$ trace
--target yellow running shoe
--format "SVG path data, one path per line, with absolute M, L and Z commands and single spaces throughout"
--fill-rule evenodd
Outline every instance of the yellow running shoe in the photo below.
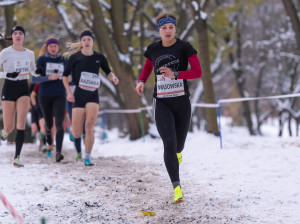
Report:
M 182 153 L 177 153 L 178 160 L 179 166 L 181 164 L 182 158 Z
M 181 187 L 178 185 L 174 190 L 174 204 L 178 204 L 184 201 L 184 195 L 183 195 Z

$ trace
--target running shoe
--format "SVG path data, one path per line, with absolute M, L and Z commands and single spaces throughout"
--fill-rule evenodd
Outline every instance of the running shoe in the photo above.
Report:
M 51 150 L 46 150 L 46 156 L 47 158 L 51 158 L 52 157 L 52 153 Z
M 178 160 L 179 166 L 181 164 L 182 160 L 182 153 L 177 153 Z
M 184 201 L 184 196 L 182 192 L 182 190 L 179 184 L 174 190 L 174 204 L 178 204 Z
M 15 158 L 14 161 L 13 165 L 18 168 L 20 167 L 24 167 L 24 166 L 21 162 L 19 158 L 19 156 Z
M 64 159 L 64 156 L 62 154 L 58 153 L 56 155 L 56 162 L 59 162 Z
M 44 153 L 48 152 L 47 151 L 47 149 L 46 145 L 44 145 L 41 147 L 41 151 Z
M 75 158 L 77 159 L 75 160 L 80 159 L 82 158 L 82 154 L 80 153 L 78 153 Z
M 84 159 L 84 165 L 87 166 L 92 166 L 95 164 L 91 162 L 90 159 Z
M 38 135 L 39 138 L 41 139 L 45 138 L 45 135 L 41 132 L 39 132 Z
M 9 133 L 7 133 L 3 130 L 2 129 L 0 136 L 1 140 L 5 141 L 6 139 L 7 141 L 8 134 Z
M 70 141 L 74 141 L 75 139 L 75 138 L 72 133 L 71 131 L 69 134 Z

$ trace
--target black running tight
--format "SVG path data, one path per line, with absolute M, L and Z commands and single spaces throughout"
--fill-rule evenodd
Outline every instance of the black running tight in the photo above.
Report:
M 185 142 L 189 128 L 191 116 L 191 107 L 190 100 L 188 96 L 180 96 L 180 97 L 157 99 L 155 109 L 155 115 L 156 125 L 159 133 L 162 139 L 164 147 L 164 159 L 166 168 L 169 175 L 172 183 L 180 180 L 179 179 L 179 168 L 178 159 L 176 153 L 182 152 Z
M 51 129 L 53 125 L 53 116 L 55 117 L 56 135 L 56 151 L 57 153 L 61 153 L 62 146 L 64 135 L 63 121 L 64 121 L 66 106 L 66 97 L 64 96 L 57 96 L 53 97 L 39 97 L 39 103 L 41 107 L 44 117 L 45 121 L 45 125 L 47 136 L 47 143 L 52 146 L 53 141 L 51 135 Z

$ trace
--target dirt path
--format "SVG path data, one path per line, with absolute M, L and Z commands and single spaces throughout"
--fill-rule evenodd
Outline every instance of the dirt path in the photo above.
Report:
M 0 152 L 1 158 L 0 162 L 1 176 L 8 182 L 0 184 L 0 190 L 7 193 L 11 202 L 28 223 L 39 223 L 40 217 L 46 217 L 46 224 L 71 223 L 205 223 L 209 224 L 260 223 L 249 215 L 244 214 L 240 210 L 249 199 L 236 198 L 236 195 L 228 195 L 226 200 L 215 198 L 211 195 L 204 194 L 206 186 L 197 185 L 191 178 L 185 178 L 183 186 L 186 200 L 183 204 L 173 205 L 173 191 L 163 164 L 138 162 L 137 158 L 130 160 L 125 157 L 99 157 L 92 160 L 96 165 L 92 167 L 85 167 L 82 162 L 74 161 L 75 153 L 73 149 L 64 149 L 65 159 L 63 163 L 55 163 L 54 158 L 47 159 L 31 145 L 25 145 L 22 156 L 25 167 L 21 169 L 12 168 L 11 162 L 13 155 L 13 146 L 11 151 L 5 150 Z M 0 223 L 14 223 L 10 215 L 0 207 Z M 139 210 L 155 211 L 156 216 L 143 216 Z M 237 214 L 232 214 L 233 209 Z

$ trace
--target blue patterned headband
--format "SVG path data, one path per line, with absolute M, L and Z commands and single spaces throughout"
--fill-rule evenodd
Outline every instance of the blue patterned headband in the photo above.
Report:
M 176 20 L 173 18 L 169 17 L 165 17 L 165 18 L 160 19 L 157 25 L 157 30 L 158 32 L 161 27 L 162 26 L 169 23 L 173 23 L 175 26 L 176 28 Z

